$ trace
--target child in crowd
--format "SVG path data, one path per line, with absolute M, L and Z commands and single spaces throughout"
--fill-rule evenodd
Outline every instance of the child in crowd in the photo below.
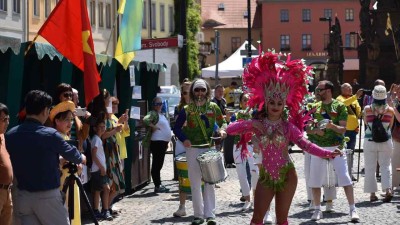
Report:
M 92 188 L 94 192 L 94 209 L 96 217 L 99 219 L 113 220 L 108 205 L 110 193 L 109 179 L 107 175 L 106 158 L 103 146 L 103 143 L 100 137 L 104 134 L 106 128 L 105 121 L 99 118 L 98 120 L 93 128 L 94 134 L 91 139 L 92 151 L 91 149 L 93 163 L 91 169 L 91 174 Z M 102 190 L 102 209 L 101 214 L 99 210 L 100 194 Z

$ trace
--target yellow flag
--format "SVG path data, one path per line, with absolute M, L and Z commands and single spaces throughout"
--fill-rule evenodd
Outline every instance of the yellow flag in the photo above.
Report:
M 123 14 L 124 12 L 126 0 L 121 0 L 120 5 L 118 10 L 118 14 Z
M 135 53 L 133 52 L 123 53 L 122 48 L 122 43 L 120 38 L 119 36 L 118 41 L 116 47 L 115 53 L 115 57 L 114 58 L 122 65 L 125 70 L 127 69 L 130 63 L 134 58 L 135 57 Z
M 389 30 L 392 31 L 393 31 L 391 22 L 390 15 L 391 14 L 387 13 L 387 20 L 385 33 L 387 37 L 390 33 L 389 34 Z

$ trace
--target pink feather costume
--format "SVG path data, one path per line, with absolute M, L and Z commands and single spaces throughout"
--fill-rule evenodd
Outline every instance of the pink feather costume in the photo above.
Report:
M 244 71 L 243 78 L 244 91 L 250 95 L 248 105 L 251 108 L 258 108 L 259 111 L 263 110 L 271 99 L 282 100 L 289 111 L 288 117 L 282 115 L 283 119 L 277 121 L 261 120 L 256 119 L 236 122 L 229 125 L 227 133 L 231 135 L 237 135 L 249 132 L 253 134 L 253 140 L 254 148 L 259 148 L 262 153 L 262 162 L 264 169 L 260 169 L 260 182 L 276 191 L 284 190 L 286 175 L 289 170 L 295 167 L 289 156 L 288 151 L 289 142 L 295 143 L 303 150 L 320 157 L 329 158 L 333 156 L 332 152 L 322 149 L 304 138 L 301 131 L 303 130 L 305 122 L 309 117 L 309 115 L 305 115 L 301 109 L 305 95 L 308 94 L 307 85 L 312 73 L 312 67 L 307 66 L 303 60 L 291 60 L 289 54 L 286 61 L 281 61 L 280 56 L 287 56 L 281 53 L 276 53 L 272 51 L 262 54 L 258 57 L 253 59 Z
M 248 120 L 235 122 L 229 125 L 226 132 L 231 135 L 238 135 L 252 131 L 253 135 L 259 140 L 259 143 L 253 143 L 262 151 L 262 162 L 264 171 L 260 170 L 260 181 L 267 186 L 277 191 L 283 190 L 287 173 L 289 169 L 294 168 L 293 162 L 291 160 L 288 153 L 288 148 L 289 142 L 293 142 L 302 149 L 313 155 L 324 158 L 329 158 L 333 155 L 331 151 L 327 151 L 304 138 L 302 133 L 295 125 L 290 122 L 280 120 L 276 121 L 262 120 L 257 120 Z

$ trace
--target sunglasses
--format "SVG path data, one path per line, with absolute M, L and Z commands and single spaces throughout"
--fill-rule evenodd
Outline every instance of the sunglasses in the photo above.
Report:
M 154 103 L 153 106 L 162 106 L 162 103 L 160 102 L 156 103 Z
M 188 95 L 190 93 L 186 91 L 184 91 L 183 90 L 182 95 Z
M 5 118 L 0 118 L 0 122 L 8 122 L 10 119 L 10 117 L 8 116 L 3 117 Z
M 66 118 L 61 121 L 66 122 L 73 123 L 74 119 L 75 118 Z
M 66 98 L 72 98 L 73 94 L 74 93 L 69 92 L 65 92 L 64 94 L 63 92 L 63 96 Z
M 315 91 L 317 93 L 319 93 L 323 91 L 329 89 L 327 88 L 321 88 L 323 89 L 316 88 Z
M 206 88 L 196 88 L 195 87 L 194 92 L 200 92 L 201 91 L 202 92 L 206 92 Z

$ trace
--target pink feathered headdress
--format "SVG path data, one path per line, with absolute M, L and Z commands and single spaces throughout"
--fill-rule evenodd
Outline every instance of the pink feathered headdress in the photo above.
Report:
M 304 97 L 308 92 L 307 85 L 312 76 L 312 67 L 307 66 L 303 60 L 290 60 L 290 55 L 287 56 L 286 62 L 279 59 L 284 55 L 281 53 L 267 52 L 253 59 L 246 69 L 244 71 L 243 78 L 243 82 L 245 89 L 250 95 L 249 101 L 248 103 L 249 107 L 258 107 L 258 110 L 262 110 L 265 104 L 272 98 L 278 98 L 284 101 L 289 110 L 289 120 L 301 129 L 304 127 L 304 119 L 301 111 L 301 107 Z

